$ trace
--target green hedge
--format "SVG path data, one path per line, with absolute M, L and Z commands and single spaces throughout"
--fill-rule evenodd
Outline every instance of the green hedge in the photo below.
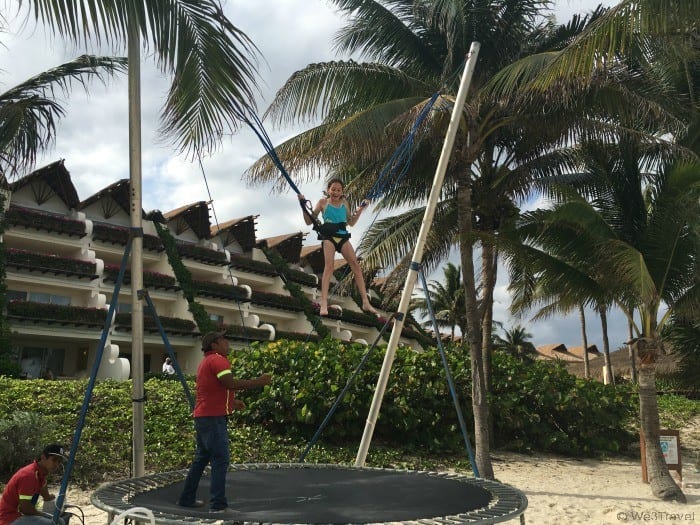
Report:
M 638 439 L 626 430 L 636 424 L 637 399 L 627 388 L 582 381 L 570 376 L 560 367 L 542 363 L 525 364 L 505 355 L 494 355 L 495 396 L 492 400 L 496 446 L 581 455 L 599 455 L 620 450 Z M 231 353 L 236 377 L 249 378 L 264 372 L 273 373 L 273 383 L 262 391 L 253 390 L 241 395 L 249 407 L 236 415 L 230 429 L 233 462 L 295 461 L 368 348 L 357 345 L 346 345 L 334 340 L 325 340 L 319 344 L 284 341 L 252 344 L 250 349 Z M 424 458 L 435 454 L 464 456 L 463 444 L 439 355 L 432 349 L 420 354 L 398 349 L 373 441 L 370 464 L 374 466 L 402 465 L 400 458 L 389 460 L 377 451 L 387 444 L 404 453 L 412 450 Z M 131 458 L 131 382 L 98 381 L 96 384 L 77 456 L 74 479 L 90 481 L 127 477 Z M 191 414 L 180 383 L 152 378 L 145 384 L 148 399 L 145 405 L 145 469 L 159 471 L 183 468 L 191 461 L 194 444 Z M 38 414 L 47 420 L 48 440 L 70 445 L 88 380 L 59 381 L 0 379 L 0 415 L 23 411 Z M 377 349 L 323 434 L 323 442 L 313 449 L 310 461 L 352 461 L 350 449 L 355 452 L 366 418 L 383 357 L 383 349 Z M 449 350 L 448 357 L 470 431 L 473 424 L 470 409 L 468 351 L 458 348 Z M 332 442 L 348 444 L 342 454 L 333 453 Z
M 626 387 L 615 387 L 579 380 L 565 371 L 563 367 L 541 362 L 525 364 L 509 356 L 494 355 L 494 382 L 497 386 L 492 400 L 496 445 L 519 450 L 540 450 L 580 454 L 596 454 L 623 450 L 635 438 L 627 431 L 636 414 L 636 399 Z M 244 377 L 268 370 L 281 380 L 274 381 L 267 396 L 251 401 L 248 423 L 259 423 L 276 432 L 306 438 L 313 434 L 367 349 L 361 345 L 345 345 L 335 340 L 327 339 L 317 344 L 281 340 L 262 345 L 254 344 L 252 350 L 235 354 L 234 365 Z M 403 445 L 408 435 L 412 444 L 435 451 L 460 449 L 463 445 L 455 412 L 438 351 L 432 347 L 421 354 L 399 347 L 374 435 L 390 444 Z M 357 440 L 361 435 L 383 359 L 383 349 L 375 351 L 323 435 L 331 441 Z M 473 425 L 470 396 L 470 361 L 468 351 L 461 348 L 448 350 L 448 359 L 468 424 Z

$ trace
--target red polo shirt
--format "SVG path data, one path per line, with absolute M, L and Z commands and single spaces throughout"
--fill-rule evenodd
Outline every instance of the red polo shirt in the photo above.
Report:
M 219 378 L 232 372 L 230 363 L 227 358 L 213 351 L 209 351 L 204 354 L 204 358 L 198 367 L 196 379 L 196 400 L 193 417 L 220 416 L 229 415 L 233 410 L 233 401 L 235 397 L 235 392 L 225 387 L 220 383 Z
M 37 462 L 34 462 L 18 470 L 12 477 L 5 488 L 0 499 L 0 525 L 8 525 L 23 515 L 18 511 L 20 500 L 34 501 L 35 504 L 42 489 L 46 484 L 46 474 L 43 474 Z

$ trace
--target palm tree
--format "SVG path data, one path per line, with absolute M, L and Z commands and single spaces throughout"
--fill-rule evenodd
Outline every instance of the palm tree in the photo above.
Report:
M 429 297 L 438 326 L 444 326 L 451 328 L 451 340 L 455 342 L 455 327 L 459 328 L 462 335 L 466 332 L 464 296 L 464 287 L 462 283 L 460 267 L 448 262 L 444 269 L 444 283 L 433 280 L 428 283 L 428 290 L 422 291 Z M 417 310 L 424 317 L 429 315 L 427 300 L 424 296 L 418 295 L 412 300 L 411 311 Z M 432 328 L 432 321 L 428 320 L 423 325 Z
M 26 170 L 34 164 L 38 152 L 48 147 L 55 137 L 57 120 L 65 114 L 63 106 L 53 96 L 55 89 L 61 89 L 67 95 L 73 83 L 80 82 L 87 89 L 86 81 L 93 77 L 104 81 L 106 75 L 126 71 L 126 60 L 122 58 L 108 57 L 100 57 L 84 55 L 64 64 L 37 75 L 0 94 L 0 173 L 9 178 Z
M 525 216 L 520 231 L 526 243 L 520 253 L 535 272 L 541 288 L 566 292 L 572 301 L 591 302 L 590 282 L 609 291 L 609 295 L 624 312 L 632 311 L 639 317 L 639 324 L 635 323 L 634 315 L 628 315 L 636 334 L 635 344 L 641 363 L 639 371 L 639 390 L 641 430 L 647 444 L 646 458 L 652 491 L 658 498 L 685 501 L 683 493 L 670 476 L 663 458 L 659 442 L 659 421 L 655 382 L 655 364 L 658 354 L 664 351 L 662 331 L 674 311 L 697 317 L 700 306 L 700 269 L 697 258 L 700 248 L 700 164 L 663 163 L 657 172 L 640 177 L 633 170 L 627 171 L 627 181 L 619 181 L 618 187 L 624 186 L 628 192 L 614 207 L 616 193 L 612 191 L 591 202 L 572 196 L 550 209 L 533 212 Z M 661 304 L 667 307 L 666 313 L 660 317 Z
M 447 110 L 454 99 L 458 71 L 472 41 L 481 42 L 479 58 L 433 226 L 426 243 L 424 265 L 428 271 L 445 259 L 454 245 L 459 246 L 465 293 L 465 316 L 474 376 L 472 397 L 476 432 L 476 460 L 482 477 L 494 476 L 489 457 L 487 382 L 482 349 L 491 338 L 491 310 L 497 255 L 490 241 L 481 242 L 482 287 L 478 286 L 472 255 L 481 232 L 495 233 L 518 214 L 513 200 L 525 196 L 533 178 L 557 169 L 553 164 L 566 163 L 565 156 L 550 155 L 552 145 L 563 143 L 573 119 L 562 119 L 561 112 L 543 113 L 541 101 L 499 101 L 482 90 L 499 70 L 524 56 L 561 49 L 591 21 L 577 17 L 567 26 L 557 26 L 541 17 L 551 3 L 545 0 L 488 0 L 475 9 L 472 2 L 461 0 L 438 2 L 401 0 L 389 3 L 369 0 L 332 0 L 339 10 L 351 17 L 348 25 L 337 34 L 336 47 L 340 52 L 360 54 L 372 62 L 340 61 L 312 64 L 294 74 L 278 92 L 267 113 L 276 123 L 309 122 L 320 114 L 323 122 L 276 147 L 287 169 L 301 179 L 311 180 L 325 173 L 346 179 L 349 191 L 359 200 L 375 182 L 375 177 L 435 92 L 441 92 L 434 109 L 414 139 L 412 160 L 403 183 L 382 196 L 378 209 L 409 209 L 374 224 L 359 247 L 367 267 L 396 268 L 388 277 L 403 280 L 398 273 L 406 269 L 424 215 L 422 207 L 431 185 L 434 169 L 449 119 Z M 247 174 L 255 182 L 279 181 L 277 170 L 267 159 L 260 159 Z M 583 111 L 583 98 L 580 106 L 567 111 L 568 116 Z
M 195 155 L 212 150 L 220 141 L 224 131 L 236 129 L 247 112 L 255 111 L 253 95 L 255 66 L 252 59 L 257 51 L 251 41 L 225 17 L 218 0 L 167 0 L 158 2 L 137 0 L 99 0 L 86 2 L 79 0 L 29 0 L 26 4 L 36 20 L 45 24 L 57 35 L 67 38 L 76 44 L 106 44 L 127 49 L 129 60 L 129 106 L 130 220 L 132 228 L 142 228 L 141 208 L 140 51 L 142 41 L 150 49 L 164 73 L 172 74 L 173 80 L 161 114 L 161 134 L 181 152 Z M 142 475 L 144 471 L 143 403 L 137 400 L 143 399 L 143 305 L 137 294 L 132 294 L 132 357 L 133 439 L 134 476 Z M 135 236 L 131 261 L 132 288 L 138 290 L 142 285 L 142 238 Z
M 241 112 L 255 111 L 255 58 L 258 51 L 248 37 L 231 23 L 222 12 L 219 2 L 212 0 L 193 2 L 185 0 L 169 0 L 162 2 L 135 0 L 100 0 L 88 2 L 77 0 L 28 0 L 19 6 L 27 6 L 35 21 L 43 23 L 56 35 L 67 39 L 77 45 L 107 45 L 119 49 L 125 49 L 130 29 L 138 33 L 164 73 L 172 75 L 173 80 L 161 113 L 161 132 L 164 138 L 174 144 L 178 151 L 190 154 L 213 149 L 219 142 L 223 131 L 239 128 Z
M 530 359 L 536 352 L 535 346 L 530 340 L 533 335 L 520 325 L 516 325 L 504 331 L 503 337 L 497 335 L 494 339 L 494 348 L 525 360 Z

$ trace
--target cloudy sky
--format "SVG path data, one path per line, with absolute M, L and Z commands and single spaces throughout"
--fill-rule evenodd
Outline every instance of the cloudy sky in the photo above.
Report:
M 88 95 L 78 86 L 64 101 L 67 115 L 59 124 L 55 147 L 38 160 L 38 166 L 63 158 L 82 200 L 117 180 L 128 177 L 127 78 L 116 78 L 107 85 L 92 84 Z M 260 1 L 222 0 L 230 19 L 254 41 L 263 57 L 259 67 L 261 92 L 258 104 L 261 115 L 278 89 L 291 74 L 309 64 L 338 58 L 331 50 L 332 37 L 343 21 L 325 0 L 274 0 L 265 9 Z M 306 230 L 293 193 L 272 194 L 269 187 L 247 187 L 241 179 L 243 173 L 264 151 L 254 134 L 244 129 L 232 136 L 225 137 L 219 150 L 202 161 L 213 203 L 213 209 L 219 222 L 251 214 L 258 214 L 258 238 Z M 144 210 L 168 211 L 193 202 L 210 199 L 199 165 L 177 155 L 157 139 L 158 117 L 169 82 L 156 68 L 151 57 L 144 55 L 142 59 L 142 127 Z M 13 12 L 15 2 L 6 2 L 4 12 L 10 26 L 0 37 L 0 82 L 3 90 L 38 73 L 70 60 L 86 52 L 98 54 L 94 49 L 76 49 L 60 40 L 55 40 L 41 27 L 19 23 Z M 569 346 L 581 345 L 578 316 L 533 323 L 523 320 L 537 345 L 561 341 Z M 589 12 L 599 4 L 614 5 L 616 0 L 555 0 L 553 13 L 560 22 L 568 21 L 572 14 Z M 510 319 L 507 313 L 509 301 L 505 283 L 500 283 L 496 296 L 495 317 L 509 327 L 520 321 Z M 626 326 L 621 316 L 612 316 L 610 334 L 612 350 L 618 348 L 626 338 Z M 589 341 L 601 347 L 600 324 L 597 318 L 588 314 Z M 275 144 L 295 135 L 295 129 L 267 129 Z M 356 240 L 372 220 L 373 213 L 367 213 L 354 229 Z M 320 196 L 320 185 L 306 185 L 300 189 L 313 201 Z M 102 54 L 126 54 L 123 50 L 107 51 Z M 316 243 L 315 236 L 309 236 L 308 244 Z M 428 279 L 439 279 L 440 271 Z

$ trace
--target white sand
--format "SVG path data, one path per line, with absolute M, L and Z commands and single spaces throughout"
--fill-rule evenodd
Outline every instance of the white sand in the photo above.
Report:
M 633 523 L 672 523 L 677 524 L 700 523 L 700 472 L 696 466 L 695 450 L 684 454 L 683 488 L 688 501 L 686 505 L 670 502 L 663 502 L 653 497 L 649 485 L 641 482 L 641 467 L 639 461 L 618 458 L 604 461 L 571 459 L 555 456 L 528 456 L 519 454 L 496 452 L 493 457 L 494 472 L 498 481 L 509 484 L 523 491 L 528 497 L 529 505 L 525 515 L 526 523 L 536 525 L 590 524 L 595 525 Z M 86 515 L 86 525 L 103 525 L 107 523 L 107 514 L 89 504 L 90 491 L 69 490 L 67 502 L 81 506 Z M 516 524 L 520 521 L 516 519 L 507 523 Z

